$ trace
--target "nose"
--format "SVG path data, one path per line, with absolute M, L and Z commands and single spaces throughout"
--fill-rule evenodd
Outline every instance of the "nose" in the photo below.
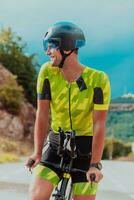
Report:
M 50 48 L 47 48 L 47 50 L 45 52 L 46 55 L 50 55 L 51 53 Z

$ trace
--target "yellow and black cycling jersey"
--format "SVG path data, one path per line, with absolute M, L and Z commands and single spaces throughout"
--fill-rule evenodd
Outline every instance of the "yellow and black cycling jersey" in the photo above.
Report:
M 110 85 L 109 80 L 107 76 L 104 72 L 93 69 L 89 67 L 85 67 L 82 74 L 80 76 L 76 81 L 69 83 L 65 80 L 59 68 L 51 65 L 51 62 L 47 62 L 42 66 L 38 76 L 37 87 L 38 99 L 45 100 L 45 99 L 50 100 L 51 117 L 52 121 L 51 123 L 51 127 L 56 134 L 60 126 L 64 131 L 76 130 L 76 136 L 93 136 L 93 110 L 108 110 L 110 99 Z

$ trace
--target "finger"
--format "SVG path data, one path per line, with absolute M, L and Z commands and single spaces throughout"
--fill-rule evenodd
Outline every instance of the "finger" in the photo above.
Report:
M 26 160 L 25 165 L 25 166 L 29 168 L 29 163 L 31 159 L 32 161 L 32 158 L 30 158 Z
M 90 177 L 90 175 L 87 171 L 86 175 L 86 179 L 87 177 L 88 182 L 91 182 Z
M 96 174 L 94 173 L 87 173 L 86 175 L 88 182 L 95 182 L 96 180 Z
M 96 175 L 96 182 L 98 182 L 103 178 L 103 174 L 100 173 Z
M 103 179 L 103 174 L 100 174 L 98 178 L 98 182 L 99 181 Z
M 25 162 L 25 166 L 28 167 L 28 164 L 29 160 L 28 158 Z
M 91 173 L 90 176 L 90 180 L 91 182 L 95 182 L 96 178 L 96 174 L 95 173 Z
M 33 165 L 32 164 L 32 168 L 36 167 L 36 166 L 40 161 L 40 159 L 36 159 Z

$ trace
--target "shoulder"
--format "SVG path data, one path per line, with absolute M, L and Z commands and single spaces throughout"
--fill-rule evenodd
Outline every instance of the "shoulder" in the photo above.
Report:
M 104 71 L 98 70 L 87 66 L 85 67 L 86 69 L 87 74 L 89 74 L 93 75 L 94 79 L 96 77 L 97 78 L 101 76 L 102 77 L 103 76 L 107 76 L 107 75 Z
M 87 73 L 89 74 L 90 78 L 92 77 L 94 85 L 95 84 L 102 84 L 104 82 L 109 82 L 109 78 L 107 74 L 103 71 L 95 69 L 90 67 L 86 67 L 87 69 Z
M 39 72 L 39 76 L 50 76 L 54 74 L 59 72 L 59 71 L 58 67 L 52 66 L 51 62 L 48 62 L 44 63 L 41 67 Z
M 40 71 L 45 72 L 45 71 L 49 71 L 52 67 L 50 62 L 47 62 L 45 63 L 41 66 Z

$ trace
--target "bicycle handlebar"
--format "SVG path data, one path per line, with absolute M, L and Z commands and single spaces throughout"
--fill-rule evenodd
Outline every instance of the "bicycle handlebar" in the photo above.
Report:
M 32 160 L 29 160 L 27 165 L 30 169 L 32 167 L 35 162 L 35 160 L 31 159 Z
M 88 172 L 86 170 L 76 169 L 78 168 L 73 168 L 72 167 L 71 172 L 80 172 L 85 174 Z M 45 161 L 46 164 L 51 165 L 57 169 L 62 170 L 60 166 L 60 165 L 52 163 L 54 164 L 51 163 L 51 162 Z M 96 178 L 95 174 L 94 173 L 90 175 L 90 178 L 91 182 L 94 182 Z
M 60 138 L 59 136 L 59 146 L 58 148 L 57 153 L 61 158 L 64 154 L 65 149 L 66 151 L 67 144 L 70 140 L 70 146 L 71 150 L 70 153 L 70 157 L 73 159 L 77 157 L 76 151 L 74 150 L 76 150 L 75 135 L 75 131 L 64 132 L 68 134 L 66 135 L 65 135 L 63 130 L 59 127 L 59 130 L 58 130 Z M 80 172 L 86 174 L 87 172 L 87 171 L 79 169 L 74 168 L 70 168 L 70 172 Z M 32 159 L 28 161 L 27 167 L 28 165 L 30 172 L 32 167 L 35 162 L 36 161 Z M 52 165 L 56 168 L 62 170 L 61 166 L 57 164 L 52 163 L 45 161 L 47 165 L 48 164 Z M 96 176 L 94 173 L 90 175 L 90 178 L 91 182 L 94 182 L 96 178 Z M 63 171 L 64 173 L 64 170 Z

